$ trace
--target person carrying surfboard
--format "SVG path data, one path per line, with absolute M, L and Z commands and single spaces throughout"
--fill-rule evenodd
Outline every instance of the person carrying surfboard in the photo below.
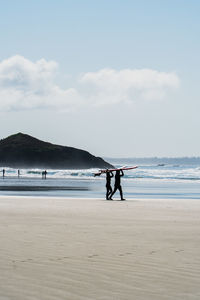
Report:
M 114 173 L 110 172 L 109 171 L 107 168 L 106 177 L 106 191 L 107 189 L 106 194 L 106 200 L 109 200 L 109 196 L 112 194 L 111 179 L 114 175 L 112 174 Z
M 115 178 L 115 182 L 114 189 L 110 196 L 109 200 L 113 200 L 112 197 L 115 193 L 118 189 L 120 193 L 121 200 L 126 200 L 123 198 L 123 194 L 121 184 L 121 177 L 124 176 L 123 170 L 117 170 L 116 173 Z

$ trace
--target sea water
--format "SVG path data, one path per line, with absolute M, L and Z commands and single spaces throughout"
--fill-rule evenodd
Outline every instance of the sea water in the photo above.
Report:
M 4 180 L 0 172 L 0 195 L 36 196 L 54 196 L 70 198 L 105 198 L 105 174 L 95 178 L 93 174 L 99 170 L 97 169 L 65 170 L 47 170 L 47 179 L 42 179 L 42 169 L 21 169 L 19 179 L 17 169 L 9 168 L 3 168 L 6 170 Z M 181 160 L 181 164 L 176 163 L 173 159 L 168 159 L 166 163 L 157 163 L 153 159 L 146 162 L 141 162 L 137 169 L 126 171 L 124 176 L 121 181 L 125 199 L 154 198 L 173 198 L 200 199 L 200 164 L 197 162 L 188 163 L 188 160 Z M 125 166 L 124 161 L 119 159 L 106 159 L 117 167 Z M 126 162 L 126 166 L 130 166 L 135 165 L 136 160 L 130 159 Z M 113 198 L 119 199 L 119 194 L 117 191 Z M 114 177 L 111 184 L 114 185 Z

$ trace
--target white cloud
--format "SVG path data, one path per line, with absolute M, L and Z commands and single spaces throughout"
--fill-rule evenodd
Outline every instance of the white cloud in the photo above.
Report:
M 63 109 L 68 109 L 72 108 L 77 104 L 79 97 L 75 89 L 71 88 L 66 90 L 59 87 L 55 82 L 55 78 L 58 66 L 56 62 L 43 59 L 36 61 L 35 63 L 21 56 L 17 55 L 5 60 L 0 63 L 0 109 L 8 111 L 13 110 L 23 110 L 40 108 Z
M 83 85 L 88 87 L 87 90 L 88 96 L 92 98 L 95 103 L 100 104 L 112 103 L 136 101 L 143 99 L 155 99 L 155 100 L 164 98 L 169 91 L 179 86 L 179 80 L 178 76 L 174 73 L 159 72 L 155 70 L 147 69 L 134 70 L 126 69 L 118 71 L 111 69 L 104 69 L 97 72 L 90 72 L 85 74 L 81 77 L 80 81 Z
M 142 99 L 160 99 L 166 96 L 169 91 L 179 86 L 179 77 L 174 73 L 159 72 L 155 70 L 148 69 L 134 70 L 126 69 L 118 71 L 113 69 L 103 69 L 99 71 L 86 73 L 82 75 L 75 83 L 76 88 L 69 88 L 65 89 L 56 84 L 56 77 L 58 70 L 58 64 L 54 61 L 47 61 L 43 59 L 33 62 L 21 56 L 17 55 L 0 62 L 0 110 L 5 111 L 39 109 L 47 108 L 47 109 L 70 110 L 78 107 L 90 105 L 110 105 L 121 102 L 126 102 L 139 101 Z

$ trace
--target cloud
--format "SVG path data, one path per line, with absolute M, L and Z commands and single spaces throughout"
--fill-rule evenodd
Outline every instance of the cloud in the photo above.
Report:
M 164 98 L 170 90 L 178 88 L 180 83 L 178 76 L 174 73 L 159 72 L 155 70 L 147 69 L 134 69 L 136 70 L 126 69 L 118 71 L 113 69 L 104 69 L 97 72 L 90 72 L 82 75 L 80 82 L 85 86 L 87 86 L 87 92 L 89 97 L 92 98 L 94 103 L 99 104 L 113 103 L 126 102 L 137 101 L 143 99 L 150 99 L 155 100 Z
M 58 64 L 54 61 L 48 61 L 43 59 L 33 62 L 19 55 L 16 55 L 0 62 L 0 111 L 7 111 L 42 109 L 70 110 L 93 105 L 113 105 L 120 102 L 124 103 L 129 102 L 141 101 L 142 99 L 151 100 L 161 99 L 167 96 L 168 93 L 179 86 L 179 78 L 175 73 L 159 72 L 155 70 L 147 69 L 136 70 L 126 69 L 117 71 L 113 69 L 103 69 L 96 72 L 89 72 L 81 75 L 75 82 L 75 87 L 65 88 L 60 87 L 56 82 L 56 78 L 58 71 Z
M 19 110 L 40 109 L 46 108 L 53 109 L 69 109 L 75 106 L 79 100 L 79 96 L 74 88 L 66 89 L 61 89 L 55 82 L 58 65 L 55 61 L 47 61 L 43 59 L 36 61 L 35 63 L 21 56 L 17 55 L 5 60 L 0 63 L 0 109 L 7 111 Z

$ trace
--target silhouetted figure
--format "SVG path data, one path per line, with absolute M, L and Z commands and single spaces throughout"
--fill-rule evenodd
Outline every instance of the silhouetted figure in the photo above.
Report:
M 3 178 L 4 180 L 5 177 L 5 169 L 2 170 Z
M 106 200 L 109 200 L 109 196 L 112 194 L 111 179 L 113 177 L 113 173 L 108 171 L 107 169 L 106 176 L 106 190 L 107 188 L 106 196 Z
M 43 179 L 46 179 L 47 172 L 46 169 L 43 173 Z
M 115 178 L 115 182 L 114 189 L 109 199 L 112 200 L 112 196 L 114 195 L 117 190 L 119 190 L 120 194 L 121 200 L 126 200 L 123 197 L 122 189 L 121 184 L 121 177 L 125 175 L 124 174 L 122 170 L 117 170 L 116 173 Z
M 20 176 L 20 170 L 18 170 L 18 179 Z
M 47 171 L 45 170 L 46 171 L 42 171 L 42 179 L 46 179 Z

